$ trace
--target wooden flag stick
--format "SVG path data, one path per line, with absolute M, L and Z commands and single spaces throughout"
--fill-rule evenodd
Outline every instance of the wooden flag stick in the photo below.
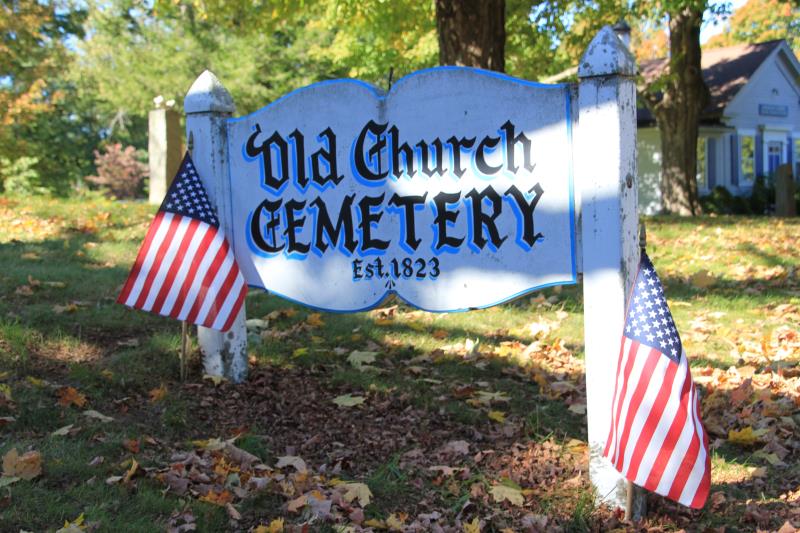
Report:
M 181 341 L 180 364 L 180 379 L 182 383 L 186 380 L 187 370 L 187 356 L 188 334 L 188 323 L 185 321 L 181 321 Z
M 181 383 L 185 381 L 187 376 L 187 360 L 188 334 L 188 323 L 185 321 L 181 321 L 181 349 L 179 363 L 179 370 Z M 192 155 L 194 141 L 192 132 L 190 132 L 187 142 L 187 150 L 190 155 Z

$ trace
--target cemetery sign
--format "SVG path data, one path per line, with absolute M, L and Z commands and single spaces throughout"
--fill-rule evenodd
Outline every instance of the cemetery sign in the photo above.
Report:
M 347 312 L 369 309 L 392 291 L 416 307 L 432 311 L 452 311 L 491 306 L 537 288 L 576 282 L 575 206 L 572 170 L 572 101 L 568 85 L 542 85 L 484 71 L 456 68 L 435 68 L 404 77 L 386 94 L 361 81 L 341 80 L 319 83 L 292 93 L 251 115 L 228 120 L 228 134 L 231 224 L 235 255 L 247 282 L 294 301 L 319 309 Z

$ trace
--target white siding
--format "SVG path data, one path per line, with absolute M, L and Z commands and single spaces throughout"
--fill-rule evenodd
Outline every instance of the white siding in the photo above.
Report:
M 639 128 L 637 132 L 638 170 L 638 185 L 639 209 L 642 214 L 657 214 L 662 208 L 659 184 L 661 168 L 661 144 L 660 133 L 657 127 L 649 127 L 647 128 Z
M 726 108 L 724 114 L 726 123 L 739 129 L 754 129 L 760 127 L 770 130 L 778 130 L 787 131 L 796 130 L 800 124 L 800 88 L 794 78 L 788 59 L 783 55 L 785 50 L 779 49 L 764 61 L 750 80 L 733 99 Z M 788 117 L 778 117 L 759 114 L 759 108 L 761 104 L 784 106 L 788 108 Z

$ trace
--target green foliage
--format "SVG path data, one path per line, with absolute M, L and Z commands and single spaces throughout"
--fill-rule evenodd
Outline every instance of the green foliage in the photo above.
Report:
M 105 145 L 104 153 L 95 150 L 95 160 L 98 176 L 87 176 L 86 180 L 98 186 L 112 196 L 118 199 L 135 198 L 141 193 L 144 180 L 148 173 L 148 167 L 138 159 L 145 157 L 142 153 L 137 154 L 136 149 L 132 146 L 128 146 L 123 149 L 120 143 Z
M 34 157 L 23 156 L 13 160 L 6 157 L 0 157 L 0 182 L 5 193 L 15 195 L 45 194 L 51 191 L 42 185 L 39 173 L 35 168 L 39 160 Z

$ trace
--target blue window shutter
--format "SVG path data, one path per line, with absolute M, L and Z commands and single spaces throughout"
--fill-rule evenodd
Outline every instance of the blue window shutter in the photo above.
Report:
M 709 190 L 713 189 L 716 185 L 716 138 L 707 138 L 707 181 Z
M 734 132 L 730 137 L 731 170 L 731 185 L 738 186 L 739 182 L 739 156 L 738 135 Z
M 786 161 L 792 168 L 794 163 L 793 158 L 793 139 L 791 134 L 787 134 L 787 144 L 786 157 Z
M 763 165 L 763 133 L 756 133 L 755 138 L 755 173 L 756 177 L 762 176 L 764 172 Z

